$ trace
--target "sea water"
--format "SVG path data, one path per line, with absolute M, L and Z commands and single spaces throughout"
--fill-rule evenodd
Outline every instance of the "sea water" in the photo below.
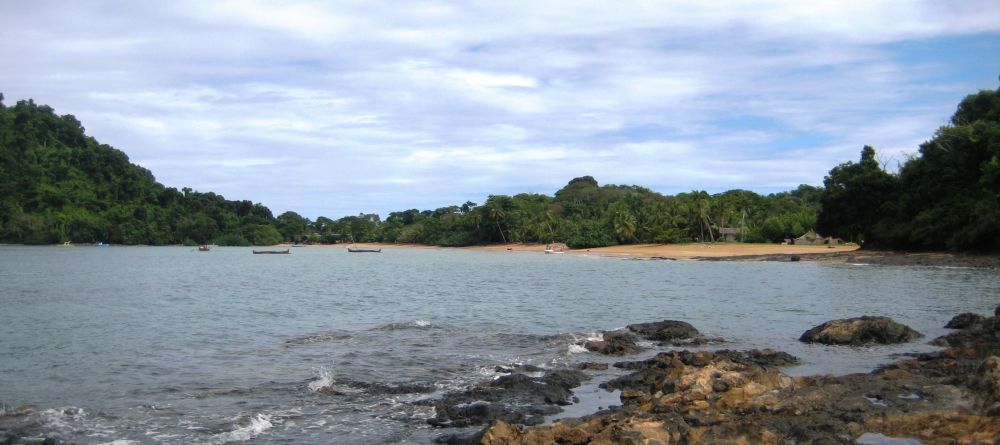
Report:
M 934 350 L 925 342 L 946 332 L 943 324 L 960 312 L 990 313 L 1000 301 L 1000 271 L 979 269 L 795 263 L 669 261 L 610 259 L 595 256 L 443 249 L 384 249 L 382 253 L 348 253 L 342 248 L 292 247 L 290 255 L 253 255 L 250 248 L 216 248 L 206 253 L 183 247 L 114 247 L 109 249 L 0 246 L 0 409 L 32 406 L 43 431 L 82 444 L 208 443 L 426 443 L 449 431 L 428 426 L 435 397 L 497 376 L 496 367 L 524 363 L 553 369 L 583 362 L 614 362 L 581 347 L 586 340 L 633 323 L 671 319 L 688 321 L 705 334 L 726 340 L 707 349 L 778 348 L 802 358 L 802 364 L 785 370 L 791 374 L 867 372 L 908 352 Z M 801 344 L 797 340 L 802 332 L 828 319 L 885 314 L 926 334 L 925 339 L 905 345 L 856 348 Z M 596 385 L 621 371 L 599 371 L 578 393 L 581 405 L 567 407 L 567 415 L 581 415 L 616 402 L 616 393 L 604 393 Z M 663 349 L 649 343 L 645 357 Z

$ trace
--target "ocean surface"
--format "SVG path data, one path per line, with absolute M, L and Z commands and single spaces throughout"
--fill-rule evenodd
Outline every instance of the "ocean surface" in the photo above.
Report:
M 436 249 L 385 249 L 381 254 L 350 254 L 341 248 L 292 248 L 291 255 L 252 255 L 250 248 L 217 248 L 205 253 L 182 247 L 42 247 L 0 246 L 0 410 L 30 406 L 43 431 L 80 444 L 367 443 L 429 443 L 437 436 L 457 431 L 429 427 L 435 397 L 498 376 L 495 367 L 528 364 L 549 368 L 622 360 L 600 356 L 581 348 L 586 339 L 633 323 L 671 319 L 688 321 L 705 334 L 727 340 L 708 349 L 777 348 L 801 357 L 803 364 L 785 370 L 791 374 L 866 372 L 907 352 L 934 350 L 925 342 L 946 332 L 943 325 L 958 312 L 991 313 L 1000 300 L 1000 272 L 994 270 L 787 263 L 628 260 L 576 255 Z M 805 345 L 796 340 L 802 332 L 827 320 L 862 315 L 887 315 L 924 333 L 925 339 L 905 345 L 858 348 Z M 617 395 L 595 387 L 619 372 L 613 369 L 596 373 L 577 393 L 581 403 L 568 407 L 564 416 L 578 416 L 617 402 Z M 647 343 L 651 348 L 637 359 L 664 350 Z

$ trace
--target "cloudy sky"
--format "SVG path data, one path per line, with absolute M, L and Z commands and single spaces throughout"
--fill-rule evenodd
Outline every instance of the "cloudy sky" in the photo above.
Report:
M 429 209 L 471 201 L 482 203 L 488 194 L 553 193 L 575 176 L 591 175 L 603 183 L 638 184 L 668 194 L 700 189 L 717 192 L 739 187 L 765 193 L 791 189 L 802 183 L 819 185 L 832 166 L 858 158 L 862 145 L 874 145 L 890 168 L 932 135 L 966 94 L 1000 85 L 1000 4 L 995 0 L 943 1 L 528 1 L 284 2 L 272 1 L 0 1 L 0 89 L 7 105 L 30 98 L 77 117 L 94 137 L 127 153 L 132 161 L 150 169 L 161 183 L 265 203 L 276 215 L 289 209 L 311 218 L 419 208 Z

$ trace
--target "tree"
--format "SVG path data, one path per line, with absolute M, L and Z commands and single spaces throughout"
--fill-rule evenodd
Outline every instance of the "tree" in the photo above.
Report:
M 1000 250 L 1000 91 L 987 90 L 966 97 L 959 105 L 949 125 L 940 128 L 931 140 L 920 145 L 919 155 L 905 163 L 900 170 L 900 184 L 905 193 L 901 196 L 898 213 L 891 219 L 887 218 L 881 227 L 883 237 L 895 247 L 906 248 L 970 250 Z
M 862 149 L 859 163 L 848 162 L 835 167 L 824 180 L 825 189 L 821 199 L 822 207 L 817 219 L 817 228 L 821 233 L 860 242 L 878 242 L 872 236 L 875 226 L 883 218 L 891 214 L 899 187 L 898 178 L 884 171 L 876 159 L 876 151 L 870 146 L 866 146 Z
M 281 234 L 284 240 L 296 242 L 301 240 L 307 233 L 307 229 L 310 224 L 309 220 L 292 211 L 287 211 L 276 217 L 276 227 Z

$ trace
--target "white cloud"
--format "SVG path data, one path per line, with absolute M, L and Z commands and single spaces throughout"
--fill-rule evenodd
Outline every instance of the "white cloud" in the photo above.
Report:
M 833 165 L 857 158 L 861 145 L 872 144 L 887 154 L 911 150 L 949 116 L 958 98 L 979 87 L 994 87 L 1000 61 L 959 57 L 976 46 L 997 48 L 1000 8 L 994 1 L 768 1 L 462 2 L 419 1 L 400 3 L 253 0 L 249 2 L 84 3 L 29 2 L 4 6 L 5 26 L 0 29 L 0 60 L 9 61 L 0 78 L 8 103 L 27 97 L 78 117 L 94 137 L 126 152 L 168 185 L 217 192 L 230 198 L 262 201 L 276 211 L 295 210 L 311 217 L 440 206 L 484 198 L 487 193 L 553 192 L 573 177 L 590 174 L 602 181 L 644 185 L 670 192 L 702 188 L 772 189 L 804 182 L 818 184 Z M 940 57 L 907 53 L 907 45 L 926 45 Z M 975 81 L 967 74 L 989 72 Z

